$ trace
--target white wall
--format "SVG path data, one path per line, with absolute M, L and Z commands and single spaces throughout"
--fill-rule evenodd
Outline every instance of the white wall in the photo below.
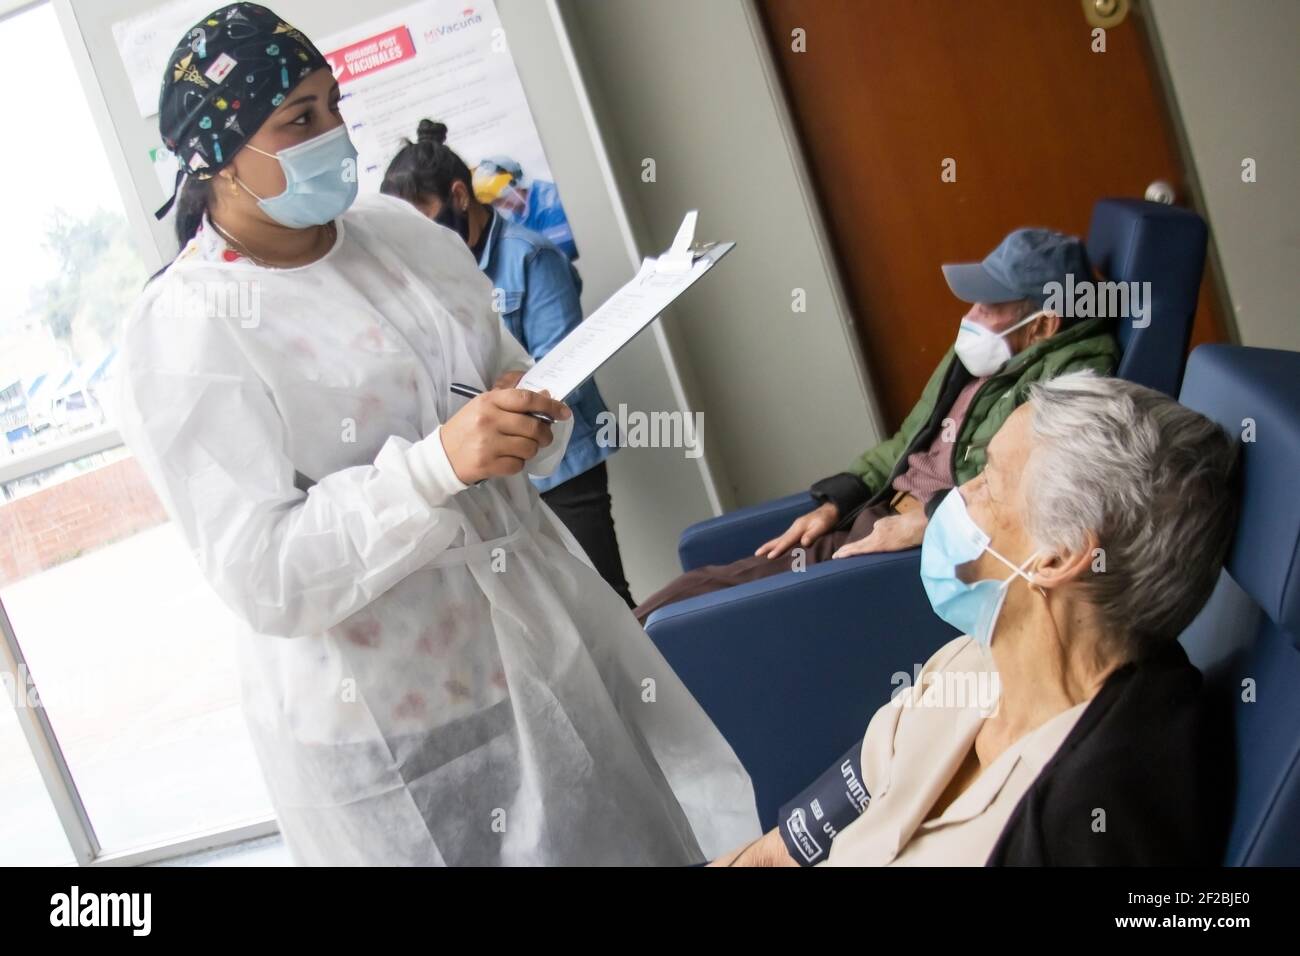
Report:
M 550 4 L 533 0 L 498 0 L 498 7 L 525 90 L 580 248 L 584 310 L 590 312 L 633 274 L 637 257 L 622 212 L 611 192 L 583 99 L 575 85 Z M 148 150 L 160 144 L 155 117 L 140 118 L 111 33 L 112 23 L 156 6 L 155 0 L 54 0 L 91 101 L 141 254 L 153 269 L 168 260 L 174 248 L 169 223 L 155 223 L 151 213 L 165 198 L 148 160 Z M 651 449 L 625 449 L 610 458 L 612 495 L 625 565 L 634 595 L 644 596 L 677 573 L 676 539 L 684 525 L 717 512 L 718 499 L 708 467 L 710 456 L 687 460 L 679 452 Z M 609 404 L 624 402 L 638 409 L 670 410 L 682 407 L 682 392 L 661 331 L 646 331 L 631 344 L 597 376 Z M 408 0 L 371 0 L 363 5 L 345 0 L 274 0 L 274 10 L 309 35 L 322 35 L 406 5 Z
M 1148 0 L 1155 42 L 1162 56 L 1188 145 L 1242 344 L 1300 350 L 1300 226 L 1300 182 L 1297 177 L 1297 159 L 1300 155 L 1300 3 L 1291 0 Z M 1248 156 L 1257 162 L 1257 182 L 1242 183 L 1242 160 Z
M 878 419 L 848 307 L 842 293 L 768 51 L 749 0 L 563 0 L 560 5 L 616 166 L 616 180 L 646 250 L 668 244 L 683 209 L 698 205 L 703 237 L 735 239 L 738 246 L 708 279 L 680 301 L 666 324 L 694 405 L 705 413 L 705 445 L 722 460 L 735 504 L 748 504 L 806 488 L 811 481 L 839 471 L 879 437 Z M 792 289 L 806 290 L 807 313 L 792 313 Z M 642 181 L 642 160 L 655 159 L 656 182 Z

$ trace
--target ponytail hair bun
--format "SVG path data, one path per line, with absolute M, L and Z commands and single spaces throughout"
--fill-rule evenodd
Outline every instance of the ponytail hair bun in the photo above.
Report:
M 445 124 L 427 119 L 422 119 L 419 123 L 417 129 L 417 144 L 429 143 L 444 146 L 448 129 Z
M 472 194 L 472 174 L 458 155 L 445 145 L 447 130 L 446 124 L 423 118 L 418 124 L 416 142 L 407 140 L 390 162 L 380 187 L 382 193 L 395 196 L 419 205 L 432 197 L 446 203 L 453 183 L 463 181 Z

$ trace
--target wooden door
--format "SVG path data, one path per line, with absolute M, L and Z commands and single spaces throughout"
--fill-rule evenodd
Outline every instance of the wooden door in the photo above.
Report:
M 1109 196 L 1141 197 L 1152 180 L 1168 180 L 1182 200 L 1188 191 L 1138 13 L 1106 32 L 1106 52 L 1092 52 L 1093 37 L 1078 0 L 759 0 L 759 6 L 834 243 L 883 412 L 891 428 L 900 423 L 953 337 L 965 306 L 950 294 L 940 272 L 940 263 L 981 260 L 1008 231 L 1023 225 L 1047 226 L 1086 237 L 1093 202 Z M 1203 282 L 1193 342 L 1222 340 L 1209 282 Z M 792 50 L 792 30 L 803 29 L 805 52 Z M 954 161 L 955 182 L 942 181 L 944 160 Z

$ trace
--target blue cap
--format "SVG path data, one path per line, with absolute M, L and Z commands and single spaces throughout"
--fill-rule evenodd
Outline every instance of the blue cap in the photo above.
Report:
M 1040 307 L 1050 294 L 1044 288 L 1054 282 L 1066 286 L 1066 275 L 1073 275 L 1075 283 L 1092 280 L 1092 272 L 1084 245 L 1077 237 L 1042 228 L 1021 228 L 1012 232 L 980 263 L 945 264 L 941 269 L 954 296 L 965 302 L 991 304 L 1032 298 Z

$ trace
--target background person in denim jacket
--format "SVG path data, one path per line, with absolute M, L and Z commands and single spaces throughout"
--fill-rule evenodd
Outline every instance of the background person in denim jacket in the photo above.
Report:
M 445 143 L 446 125 L 425 119 L 419 123 L 416 142 L 405 145 L 390 162 L 380 191 L 406 200 L 435 221 L 463 237 L 493 285 L 504 324 L 535 360 L 539 360 L 583 320 L 580 303 L 581 279 L 564 252 L 542 236 L 512 222 L 474 197 L 470 169 Z M 578 540 L 599 573 L 630 606 L 635 606 L 626 581 L 614 527 L 605 460 L 616 449 L 598 444 L 598 416 L 607 410 L 594 381 L 589 379 L 565 400 L 574 414 L 573 434 L 562 462 L 549 477 L 532 479 L 541 496 Z

